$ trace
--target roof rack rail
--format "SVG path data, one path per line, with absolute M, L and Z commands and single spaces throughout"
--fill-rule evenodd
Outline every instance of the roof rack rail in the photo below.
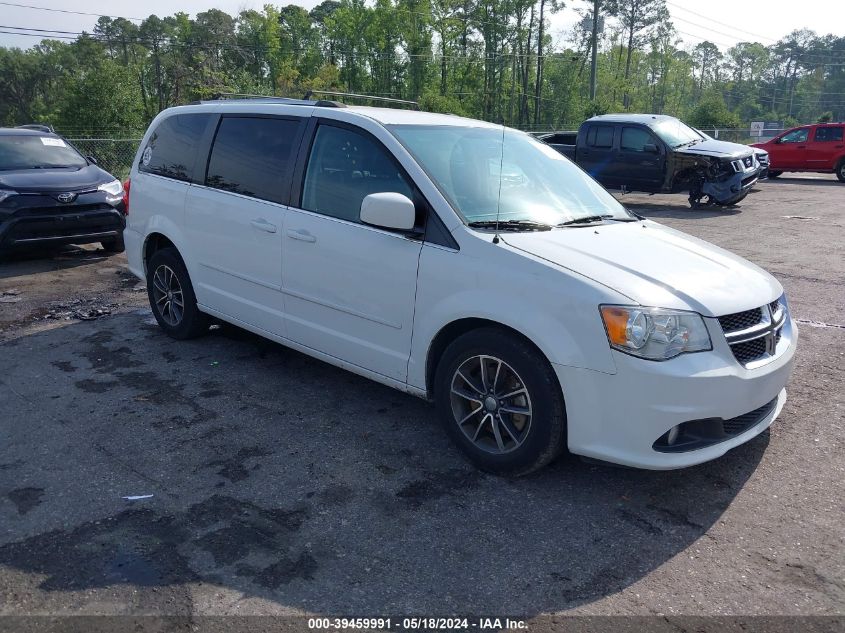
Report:
M 48 133 L 55 133 L 54 129 L 51 125 L 41 124 L 24 124 L 16 126 L 19 129 L 25 129 L 38 131 Z
M 339 97 L 364 99 L 412 106 L 412 109 L 419 111 L 420 109 L 419 103 L 415 101 L 384 97 L 361 94 L 318 90 L 308 90 L 303 97 L 304 101 L 310 99 L 312 95 L 317 94 Z
M 232 100 L 244 100 L 257 101 L 278 102 L 290 105 L 298 105 L 324 107 L 331 107 L 344 108 L 348 106 L 338 102 L 326 100 L 309 100 L 305 99 L 301 100 L 287 97 L 246 93 L 214 93 L 209 101 Z M 194 104 L 206 102 L 202 101 L 192 102 Z

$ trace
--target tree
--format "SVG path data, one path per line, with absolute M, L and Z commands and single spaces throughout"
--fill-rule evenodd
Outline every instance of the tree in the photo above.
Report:
M 627 49 L 624 76 L 626 87 L 623 99 L 623 106 L 628 110 L 630 106 L 629 92 L 627 85 L 630 77 L 632 57 L 635 47 L 641 46 L 643 34 L 661 22 L 668 20 L 669 14 L 664 0 L 607 0 L 607 12 L 619 20 L 626 34 L 627 42 Z

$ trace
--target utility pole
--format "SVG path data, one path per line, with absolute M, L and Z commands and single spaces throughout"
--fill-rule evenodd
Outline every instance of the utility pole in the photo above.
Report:
M 592 38 L 591 45 L 591 61 L 590 84 L 589 92 L 591 101 L 595 101 L 596 95 L 597 58 L 597 43 L 599 24 L 599 8 L 600 0 L 593 0 Z

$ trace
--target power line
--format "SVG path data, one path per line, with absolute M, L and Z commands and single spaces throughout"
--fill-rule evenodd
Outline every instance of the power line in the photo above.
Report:
M 764 36 L 744 30 L 726 23 L 721 22 L 676 4 L 669 0 L 665 0 L 667 4 L 678 9 L 685 11 L 691 14 L 709 21 L 739 32 L 756 37 L 776 42 L 777 40 L 768 36 Z
M 0 5 L 10 6 L 29 9 L 70 14 L 97 17 L 107 17 L 115 19 L 121 18 L 126 20 L 143 22 L 144 18 L 139 18 L 109 15 L 69 10 L 60 9 L 23 4 L 1 1 Z

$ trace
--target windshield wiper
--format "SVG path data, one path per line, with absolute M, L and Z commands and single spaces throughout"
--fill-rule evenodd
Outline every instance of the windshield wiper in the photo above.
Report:
M 637 217 L 619 217 L 609 214 L 603 215 L 594 215 L 581 217 L 569 220 L 556 225 L 557 227 L 581 224 L 588 224 L 605 220 L 609 220 L 619 222 L 637 222 Z
M 505 230 L 545 231 L 554 228 L 550 225 L 529 220 L 501 220 L 499 221 L 477 221 L 469 222 L 467 225 L 473 228 L 489 228 Z

